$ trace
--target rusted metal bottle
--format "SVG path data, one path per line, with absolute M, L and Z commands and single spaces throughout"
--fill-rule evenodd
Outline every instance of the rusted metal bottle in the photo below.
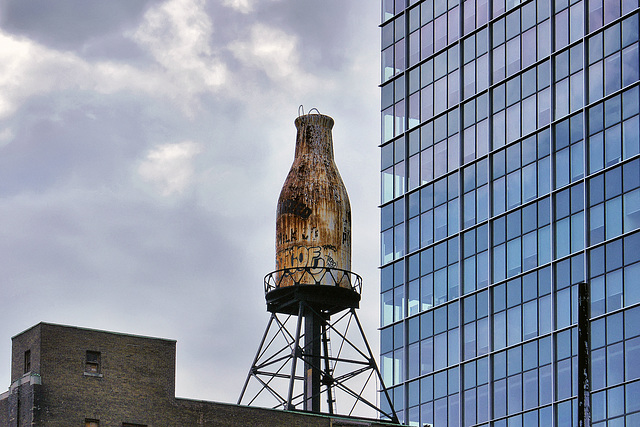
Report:
M 298 117 L 295 121 L 297 132 L 295 155 L 293 163 L 280 194 L 277 206 L 276 229 L 276 253 L 277 287 L 306 284 L 336 285 L 345 287 L 349 286 L 348 278 L 330 273 L 342 270 L 351 271 L 351 209 L 346 189 L 334 161 L 332 130 L 334 121 L 331 117 L 319 114 L 306 114 Z

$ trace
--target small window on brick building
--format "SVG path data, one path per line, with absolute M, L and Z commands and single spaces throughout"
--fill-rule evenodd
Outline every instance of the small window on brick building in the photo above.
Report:
M 91 374 L 100 374 L 100 362 L 101 356 L 100 352 L 92 351 L 87 351 L 86 354 L 85 372 Z
M 31 354 L 30 350 L 26 350 L 24 354 L 24 357 L 23 372 L 25 374 L 31 371 Z
M 122 427 L 147 427 L 147 425 L 146 424 L 142 424 L 128 423 L 123 422 Z
M 85 419 L 85 427 L 99 427 L 100 423 L 99 424 L 99 420 L 95 419 Z

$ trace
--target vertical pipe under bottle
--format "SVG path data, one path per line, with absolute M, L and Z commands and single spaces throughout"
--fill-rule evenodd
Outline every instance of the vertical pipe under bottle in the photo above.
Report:
M 310 308 L 306 308 L 304 315 L 305 319 L 304 344 L 305 363 L 304 402 L 304 411 L 320 412 L 321 400 L 320 392 L 321 382 L 321 320 Z

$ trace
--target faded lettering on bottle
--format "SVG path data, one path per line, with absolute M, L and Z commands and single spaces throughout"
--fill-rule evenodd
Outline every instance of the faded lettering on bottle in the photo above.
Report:
M 292 214 L 300 217 L 306 219 L 311 215 L 312 209 L 304 204 L 304 203 L 298 200 L 287 199 L 282 202 L 280 206 L 280 214 Z

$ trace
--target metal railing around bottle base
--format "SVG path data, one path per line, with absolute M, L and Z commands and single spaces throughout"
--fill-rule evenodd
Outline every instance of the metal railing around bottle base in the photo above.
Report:
M 296 268 L 284 269 L 274 271 L 266 275 L 264 279 L 264 289 L 266 294 L 276 289 L 291 286 L 306 286 L 313 285 L 341 287 L 350 289 L 360 295 L 362 288 L 362 278 L 357 274 L 350 271 L 335 268 L 315 267 L 300 267 Z

